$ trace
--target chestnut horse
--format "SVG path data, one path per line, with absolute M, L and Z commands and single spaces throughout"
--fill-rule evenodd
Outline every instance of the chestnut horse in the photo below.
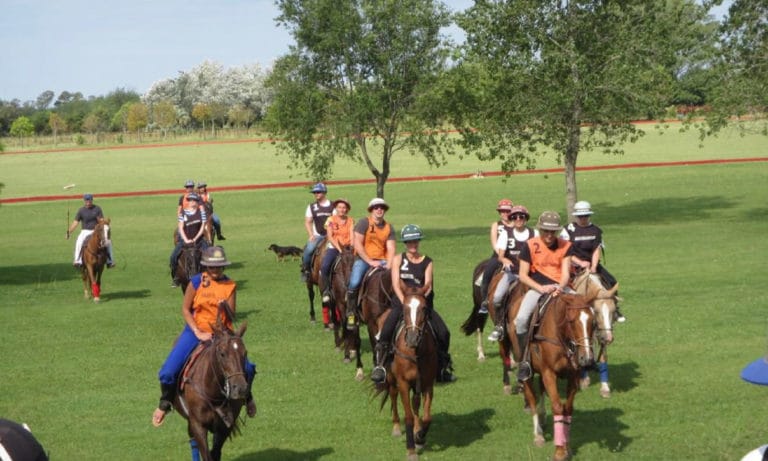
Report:
M 188 431 L 193 452 L 197 449 L 203 461 L 220 461 L 222 452 L 222 448 L 227 438 L 239 433 L 239 415 L 248 395 L 249 386 L 245 371 L 246 351 L 242 338 L 247 327 L 245 321 L 235 333 L 222 325 L 221 318 L 217 316 L 217 323 L 213 327 L 213 337 L 211 341 L 202 344 L 192 355 L 191 364 L 187 365 L 182 373 L 177 394 L 173 403 L 174 407 L 188 422 Z M 208 432 L 213 434 L 212 444 L 209 449 Z
M 535 445 L 540 447 L 544 445 L 543 425 L 546 415 L 543 397 L 545 391 L 551 402 L 554 424 L 554 436 L 555 452 L 552 459 L 558 461 L 570 458 L 569 436 L 575 395 L 578 390 L 580 369 L 593 367 L 595 358 L 592 343 L 592 338 L 594 327 L 594 314 L 589 306 L 595 295 L 593 291 L 591 297 L 572 294 L 562 294 L 549 298 L 534 314 L 531 324 L 533 331 L 529 346 L 530 362 L 534 375 L 522 384 L 527 406 L 537 411 L 532 411 Z M 522 297 L 516 303 L 507 323 L 507 335 L 517 353 L 519 349 L 515 336 L 514 317 L 520 305 Z M 561 400 L 558 390 L 558 377 L 567 381 L 565 403 Z M 534 390 L 533 381 L 537 372 L 539 376 L 539 396 Z
M 97 303 L 100 301 L 101 285 L 101 278 L 103 271 L 108 259 L 108 249 L 110 242 L 111 235 L 110 224 L 110 219 L 99 218 L 97 223 L 91 235 L 87 237 L 83 245 L 81 274 L 84 287 L 84 298 L 88 299 L 93 295 L 93 301 Z
M 344 349 L 344 363 L 350 363 L 353 357 L 356 361 L 356 368 L 355 379 L 361 381 L 364 377 L 360 351 L 361 342 L 359 332 L 348 330 L 345 325 L 346 298 L 347 288 L 354 260 L 354 253 L 351 247 L 343 247 L 343 250 L 337 257 L 332 266 L 330 280 L 331 286 L 330 317 L 333 325 L 335 346 L 337 350 Z
M 600 276 L 585 270 L 575 276 L 571 283 L 576 292 L 586 296 L 587 292 L 597 290 L 597 296 L 591 303 L 595 316 L 597 337 L 600 347 L 597 357 L 597 367 L 600 377 L 600 395 L 604 398 L 610 398 L 611 394 L 608 378 L 607 347 L 614 341 L 612 326 L 613 326 L 617 300 L 615 295 L 618 289 L 618 284 L 609 290 L 605 288 Z M 583 370 L 580 385 L 581 389 L 588 387 L 590 383 L 589 375 L 587 370 Z
M 408 289 L 403 300 L 403 319 L 397 331 L 395 338 L 394 356 L 387 375 L 386 387 L 391 404 L 392 419 L 393 425 L 392 436 L 401 436 L 401 428 L 397 402 L 399 396 L 402 403 L 405 420 L 407 459 L 411 461 L 418 460 L 417 448 L 422 449 L 426 441 L 432 418 L 431 410 L 434 385 L 437 375 L 437 344 L 432 330 L 427 321 L 427 303 L 422 289 Z M 423 416 L 419 418 L 419 410 L 423 400 Z M 387 399 L 386 393 L 382 401 L 382 407 Z

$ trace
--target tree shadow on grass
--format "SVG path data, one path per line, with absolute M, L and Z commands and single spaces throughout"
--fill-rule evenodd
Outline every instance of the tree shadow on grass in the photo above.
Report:
M 270 448 L 260 451 L 240 456 L 233 459 L 236 461 L 259 461 L 263 460 L 286 461 L 309 461 L 316 460 L 334 453 L 334 448 L 321 448 L 305 451 L 300 451 L 275 448 Z
M 620 421 L 620 417 L 625 413 L 622 409 L 611 407 L 595 410 L 581 410 L 575 406 L 571 432 L 571 438 L 570 443 L 574 456 L 578 455 L 579 447 L 591 444 L 595 444 L 599 447 L 612 453 L 621 452 L 634 440 L 621 433 L 630 426 Z M 548 415 L 548 423 L 551 428 L 551 415 Z
M 481 408 L 466 414 L 450 414 L 442 412 L 433 415 L 433 423 L 429 431 L 428 443 L 430 451 L 439 452 L 451 448 L 466 447 L 481 439 L 491 430 L 487 422 L 495 415 L 496 410 L 489 408 Z
M 594 219 L 596 224 L 601 226 L 616 225 L 628 225 L 640 223 L 647 223 L 651 216 L 653 222 L 657 224 L 665 224 L 676 222 L 707 219 L 724 210 L 734 208 L 736 203 L 721 196 L 700 196 L 698 197 L 669 197 L 663 198 L 657 197 L 621 205 L 616 205 L 609 202 L 591 202 L 592 208 L 595 212 Z M 565 221 L 569 222 L 572 220 L 561 217 Z
M 14 266 L 0 267 L 0 285 L 22 285 L 44 283 L 81 279 L 81 272 L 70 264 L 64 263 L 53 263 L 49 264 L 44 264 L 21 266 Z

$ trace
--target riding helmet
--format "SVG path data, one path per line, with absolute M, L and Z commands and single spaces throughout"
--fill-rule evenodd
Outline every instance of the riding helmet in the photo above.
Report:
M 87 200 L 93 200 L 93 195 L 89 193 L 85 193 L 83 197 L 84 201 Z
M 200 264 L 204 266 L 211 267 L 221 267 L 230 265 L 230 263 L 227 259 L 223 247 L 219 246 L 212 246 L 205 249 L 202 255 Z
M 541 230 L 558 231 L 562 230 L 562 226 L 560 224 L 560 217 L 558 213 L 554 211 L 545 211 L 538 217 L 537 227 Z
M 511 214 L 521 214 L 525 215 L 526 219 L 526 220 L 530 219 L 530 215 L 526 207 L 521 205 L 516 205 L 511 208 Z
M 207 183 L 204 181 L 200 181 L 202 182 L 198 182 L 197 187 L 198 188 L 207 188 Z
M 327 193 L 327 188 L 325 184 L 321 182 L 319 182 L 312 186 L 311 193 Z
M 376 197 L 371 200 L 368 205 L 367 209 L 370 213 L 371 212 L 375 206 L 381 206 L 383 207 L 385 211 L 389 209 L 389 206 L 383 198 L 380 198 Z
M 501 199 L 498 203 L 496 209 L 498 211 L 511 211 L 513 206 L 513 202 L 511 200 L 507 199 Z
M 586 201 L 577 201 L 574 206 L 574 210 L 572 214 L 574 216 L 589 216 L 593 214 L 590 203 Z
M 188 179 L 185 183 L 184 187 L 187 188 L 191 187 L 195 187 L 195 183 L 194 180 L 190 179 Z
M 419 226 L 412 224 L 408 224 L 402 228 L 401 233 L 401 242 L 417 241 L 423 239 L 423 233 Z
M 343 203 L 346 204 L 348 212 L 349 211 L 351 211 L 351 205 L 349 201 L 347 199 L 343 198 L 339 198 L 333 202 L 333 208 L 337 208 L 336 207 L 339 203 Z

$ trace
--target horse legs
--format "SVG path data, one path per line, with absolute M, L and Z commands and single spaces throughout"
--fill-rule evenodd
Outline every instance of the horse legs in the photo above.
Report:
M 600 379 L 600 393 L 601 397 L 607 399 L 611 397 L 611 390 L 609 386 L 608 374 L 607 353 L 607 347 L 602 347 L 598 358 L 597 368 L 599 373 Z
M 423 392 L 423 416 L 421 420 L 421 428 L 415 435 L 415 442 L 419 448 L 423 448 L 426 442 L 426 437 L 430 427 L 432 418 L 431 411 L 431 407 L 433 396 L 433 389 L 431 387 Z
M 398 399 L 399 391 L 396 385 L 392 383 L 388 384 L 389 389 L 389 393 L 391 405 L 392 421 L 392 437 L 400 437 L 402 434 L 400 420 L 397 403 Z
M 207 428 L 206 430 L 200 422 L 193 422 L 191 415 L 188 421 L 188 435 L 195 440 L 197 444 L 197 450 L 198 450 L 202 461 L 215 461 L 211 456 L 208 445 L 207 434 Z
M 416 447 L 414 437 L 414 414 L 411 406 L 410 391 L 410 384 L 404 380 L 397 380 L 397 386 L 403 406 L 403 410 L 405 417 L 406 439 L 407 461 L 418 461 L 418 455 L 416 451 Z
M 314 299 L 315 297 L 314 288 L 312 283 L 310 279 L 306 284 L 309 301 L 309 306 L 310 308 L 309 312 L 310 316 L 310 322 L 314 324 L 316 321 L 314 305 Z
M 532 420 L 535 447 L 544 447 L 545 441 L 543 430 L 543 423 L 545 419 L 543 400 L 543 394 L 539 396 L 539 400 L 537 403 L 537 398 L 533 386 L 533 379 L 528 379 L 523 385 L 524 398 L 527 406 L 532 409 Z
M 567 395 L 565 406 L 560 398 L 557 386 L 557 375 L 551 370 L 544 370 L 541 374 L 543 383 L 551 402 L 552 411 L 554 423 L 554 438 L 555 452 L 552 459 L 555 461 L 563 461 L 569 458 L 568 437 L 569 433 L 570 417 L 572 410 L 573 400 L 578 384 L 577 374 L 573 374 L 568 378 Z
M 103 266 L 96 270 L 94 276 L 92 285 L 93 299 L 97 304 L 100 300 L 101 281 L 101 277 L 103 272 Z
M 90 299 L 90 292 L 91 294 L 90 287 L 91 283 L 89 278 L 87 266 L 83 265 L 81 269 L 81 276 L 83 281 L 84 299 Z
M 477 360 L 481 362 L 485 362 L 486 358 L 484 351 L 482 334 L 482 330 L 483 329 L 479 328 L 476 330 L 477 334 L 477 348 L 476 348 L 478 355 Z
M 228 430 L 222 432 L 215 432 L 213 438 L 213 446 L 211 450 L 211 458 L 215 461 L 220 461 L 221 459 L 223 446 L 226 441 L 230 431 Z

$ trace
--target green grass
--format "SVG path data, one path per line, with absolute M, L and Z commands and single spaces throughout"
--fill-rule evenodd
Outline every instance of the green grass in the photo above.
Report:
M 749 163 L 579 172 L 579 198 L 591 201 L 607 241 L 607 265 L 619 279 L 628 323 L 616 327 L 617 343 L 610 348 L 612 399 L 602 400 L 594 386 L 577 395 L 572 440 L 577 460 L 737 459 L 766 440 L 768 389 L 740 381 L 739 370 L 766 351 L 766 283 L 768 243 L 764 236 L 768 213 L 768 163 Z M 28 423 L 55 460 L 175 460 L 188 458 L 185 423 L 174 413 L 160 430 L 151 427 L 150 418 L 159 394 L 156 374 L 182 324 L 179 291 L 168 288 L 167 267 L 176 196 L 96 199 L 111 218 L 118 267 L 105 273 L 102 304 L 84 302 L 79 277 L 70 266 L 73 241 L 64 240 L 67 202 L 46 202 L 0 206 L 4 228 L 0 245 L 0 416 Z M 228 272 L 239 284 L 238 304 L 241 320 L 249 321 L 246 343 L 259 371 L 254 385 L 260 416 L 247 422 L 242 436 L 226 443 L 224 460 L 390 460 L 404 457 L 404 440 L 390 438 L 389 414 L 371 400 L 367 385 L 353 381 L 354 370 L 333 349 L 331 336 L 308 322 L 307 301 L 296 263 L 278 263 L 264 250 L 269 243 L 303 244 L 302 210 L 310 197 L 303 188 L 217 193 L 217 211 L 223 219 L 228 255 L 235 262 Z M 497 199 L 506 196 L 526 205 L 535 217 L 544 209 L 563 210 L 562 174 L 516 176 L 506 183 L 499 178 L 388 184 L 389 218 L 397 228 L 409 222 L 420 224 L 426 235 L 422 247 L 435 261 L 436 305 L 453 332 L 452 349 L 459 381 L 436 389 L 434 422 L 422 460 L 496 459 L 550 459 L 552 441 L 542 450 L 532 446 L 531 418 L 521 411 L 522 398 L 502 395 L 500 361 L 491 344 L 488 362 L 476 362 L 475 339 L 462 336 L 458 327 L 470 310 L 470 274 L 475 263 L 488 254 L 487 231 Z M 187 177 L 204 178 L 213 186 L 288 181 L 281 159 L 266 151 L 254 162 L 254 145 L 200 147 L 0 157 L 4 197 L 58 193 L 62 185 L 73 181 L 96 193 L 129 190 L 176 189 Z M 358 218 L 374 191 L 372 185 L 332 186 L 331 197 L 348 197 Z M 764 138 L 751 140 L 750 148 L 735 144 L 723 157 L 766 156 Z M 108 177 L 88 183 L 76 169 L 99 156 Z M 668 152 L 669 159 L 700 158 L 696 147 Z M 403 175 L 431 174 L 415 160 Z M 349 165 L 338 177 L 367 177 Z M 364 337 L 364 365 L 370 370 L 370 350 Z M 626 156 L 623 161 L 649 161 Z M 680 140 L 666 138 L 675 147 Z

